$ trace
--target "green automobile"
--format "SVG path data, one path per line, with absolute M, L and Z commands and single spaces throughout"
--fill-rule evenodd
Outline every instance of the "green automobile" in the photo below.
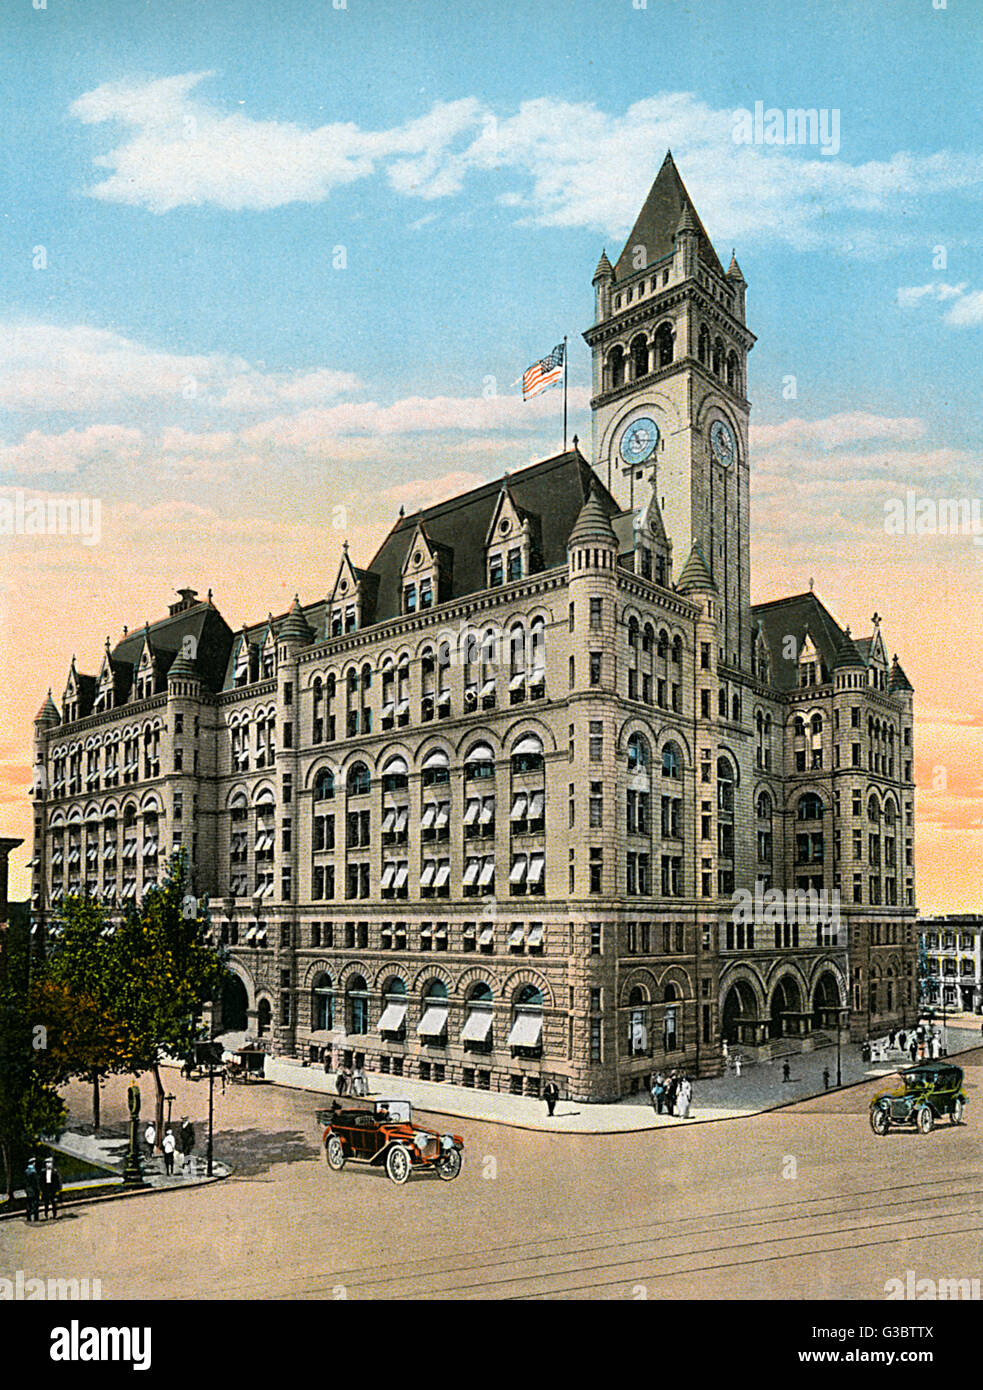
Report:
M 877 1135 L 885 1135 L 892 1125 L 913 1125 L 924 1135 L 931 1131 L 937 1118 L 948 1116 L 951 1125 L 961 1124 L 966 1101 L 963 1085 L 963 1072 L 959 1067 L 938 1061 L 925 1061 L 899 1072 L 903 1086 L 897 1089 L 881 1091 L 871 1102 L 869 1117 L 871 1127 Z

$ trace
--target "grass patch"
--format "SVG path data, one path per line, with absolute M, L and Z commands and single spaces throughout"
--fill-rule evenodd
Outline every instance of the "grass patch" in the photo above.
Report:
M 123 1176 L 118 1168 L 83 1158 L 52 1145 L 41 1143 L 36 1146 L 36 1154 L 39 1170 L 44 1167 L 44 1160 L 49 1156 L 53 1157 L 55 1165 L 61 1176 L 63 1184 L 83 1182 L 87 1180 Z

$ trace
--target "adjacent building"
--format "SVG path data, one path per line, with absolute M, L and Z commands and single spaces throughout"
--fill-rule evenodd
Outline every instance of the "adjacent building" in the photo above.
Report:
M 91 893 L 112 909 L 142 896 L 177 847 L 187 848 L 216 933 L 230 944 L 237 983 L 222 1000 L 215 1028 L 249 1027 L 278 1053 L 318 1059 L 325 1048 L 380 1072 L 535 1095 L 549 1077 L 570 1097 L 600 1101 L 638 1090 L 657 1066 L 708 1076 L 722 1069 L 725 1041 L 751 1053 L 812 1046 L 833 1036 L 842 1019 L 856 1038 L 913 1020 L 918 1005 L 913 851 L 912 690 L 874 615 L 867 636 L 853 637 L 811 592 L 752 606 L 750 598 L 746 282 L 734 258 L 724 271 L 669 155 L 615 265 L 603 254 L 594 276 L 592 457 L 574 448 L 396 522 L 372 559 L 344 555 L 319 597 L 233 631 L 211 599 L 183 589 L 167 615 L 106 646 L 94 675 L 72 668 L 58 704 L 50 693 L 36 719 L 34 911 L 43 928 L 68 893 Z M 793 893 L 814 904 L 804 919 Z
M 981 957 L 981 937 L 983 933 L 983 914 L 949 914 L 940 916 L 918 917 L 922 952 L 923 1003 L 963 1011 L 983 1012 L 983 961 Z

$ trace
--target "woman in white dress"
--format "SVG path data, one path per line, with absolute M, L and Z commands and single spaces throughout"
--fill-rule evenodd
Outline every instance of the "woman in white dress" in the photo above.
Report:
M 692 1086 L 688 1077 L 684 1077 L 680 1084 L 677 1092 L 676 1107 L 675 1112 L 678 1117 L 685 1118 L 689 1118 L 689 1108 L 692 1096 Z

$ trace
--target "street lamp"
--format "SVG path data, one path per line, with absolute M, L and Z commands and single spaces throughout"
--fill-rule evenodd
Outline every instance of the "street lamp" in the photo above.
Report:
M 838 1088 L 842 1085 L 841 1056 L 841 1036 L 842 1032 L 843 1016 L 845 1009 L 843 1005 L 838 1005 L 836 1010 L 837 1014 L 837 1063 L 836 1084 Z
M 213 1176 L 213 1112 L 214 1080 L 216 1075 L 222 1074 L 222 1045 L 214 1041 L 199 1041 L 194 1046 L 196 1064 L 203 1068 L 207 1067 L 209 1084 L 208 1133 L 206 1156 L 206 1176 Z

